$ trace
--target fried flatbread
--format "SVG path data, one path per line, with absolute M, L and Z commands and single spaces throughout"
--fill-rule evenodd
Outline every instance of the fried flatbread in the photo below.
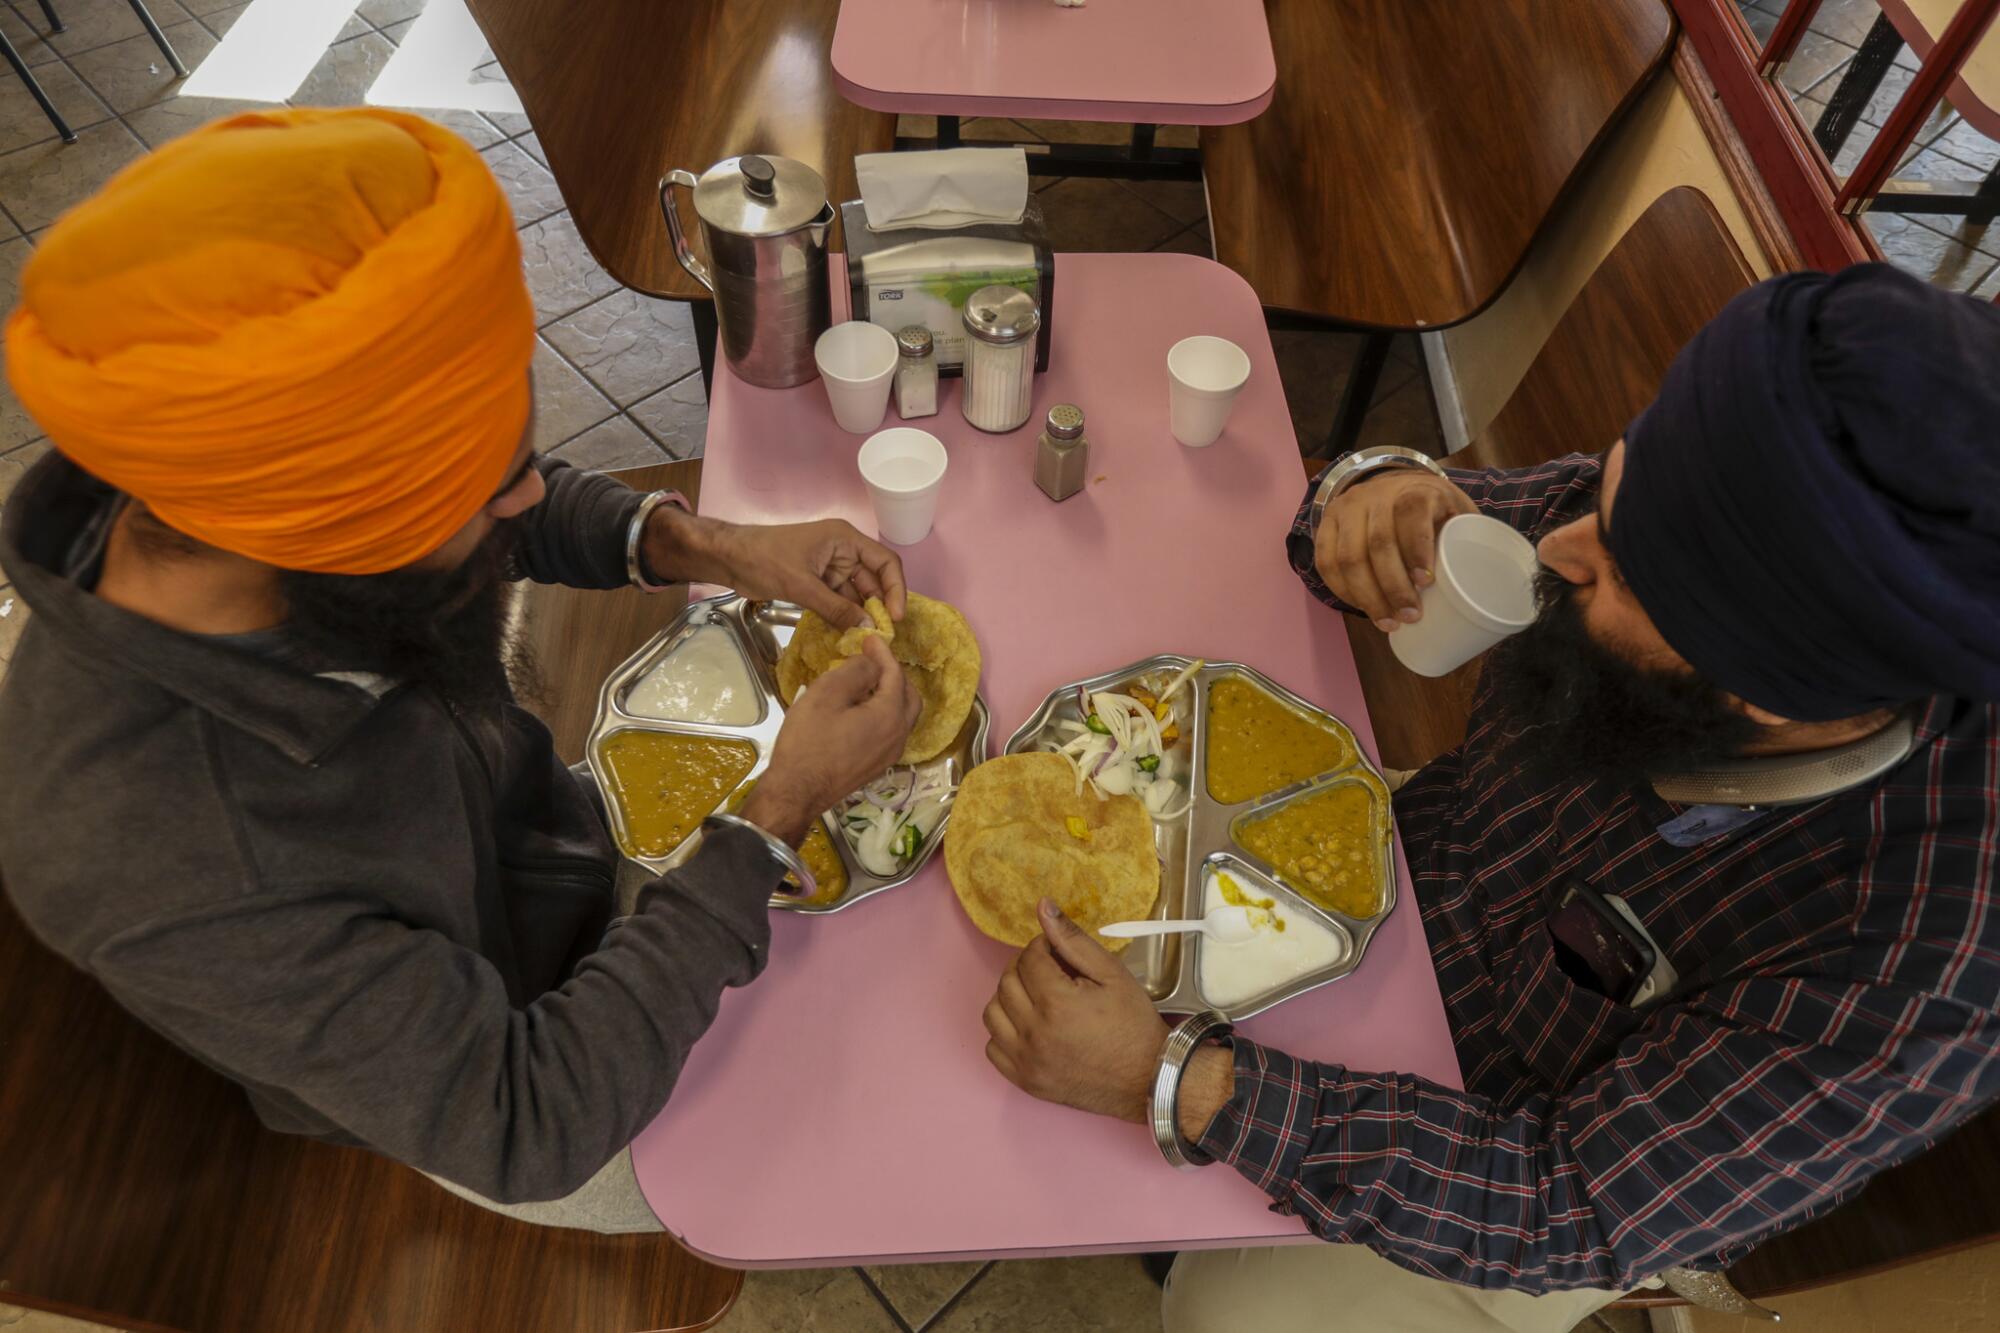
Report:
M 1097 928 L 1110 922 L 1147 918 L 1158 896 L 1161 874 L 1150 817 L 1137 797 L 1122 796 L 1101 800 L 1088 789 L 1078 794 L 1072 768 L 1061 756 L 1046 752 L 1000 756 L 971 769 L 958 789 L 945 835 L 946 872 L 968 916 L 983 933 L 1005 943 L 1022 947 L 1041 932 L 1035 909 L 1044 895 L 1054 900 L 1066 915 L 1113 952 L 1122 951 L 1130 941 L 1096 935 Z
M 782 700 L 788 707 L 801 689 L 845 659 L 859 654 L 867 637 L 878 634 L 889 641 L 893 655 L 902 664 L 923 698 L 923 709 L 898 762 L 906 764 L 926 763 L 951 746 L 971 711 L 982 666 L 980 647 L 963 615 L 947 603 L 910 592 L 903 621 L 892 622 L 880 599 L 870 598 L 865 605 L 873 626 L 839 631 L 817 613 L 806 610 L 777 662 L 775 671 Z

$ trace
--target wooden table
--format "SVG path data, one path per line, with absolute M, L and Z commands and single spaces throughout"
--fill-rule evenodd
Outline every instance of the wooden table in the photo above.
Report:
M 701 172 L 725 157 L 756 151 L 795 158 L 820 171 L 835 202 L 857 197 L 852 157 L 894 147 L 894 117 L 847 102 L 834 87 L 827 56 L 839 0 L 600 0 L 581 6 L 538 0 L 467 0 L 469 8 L 521 98 L 579 231 L 593 256 L 623 285 L 654 296 L 695 301 L 698 314 L 708 309 L 709 294 L 675 260 L 657 198 L 657 179 L 672 167 Z

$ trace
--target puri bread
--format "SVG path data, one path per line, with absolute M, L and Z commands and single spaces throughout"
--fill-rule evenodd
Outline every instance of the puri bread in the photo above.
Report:
M 1052 898 L 1069 917 L 1116 953 L 1130 941 L 1094 936 L 1097 928 L 1109 922 L 1147 918 L 1158 896 L 1161 876 L 1151 819 L 1137 797 L 1122 796 L 1101 800 L 1088 789 L 1078 794 L 1072 767 L 1059 755 L 1047 752 L 1000 756 L 970 770 L 957 792 L 944 838 L 948 877 L 968 916 L 983 933 L 1004 943 L 1022 947 L 1041 932 L 1035 909 L 1043 895 Z
M 839 631 L 816 613 L 806 610 L 775 666 L 781 699 L 788 707 L 802 688 L 847 658 L 859 654 L 866 638 L 877 633 L 889 641 L 893 655 L 902 664 L 923 697 L 923 708 L 899 761 L 906 764 L 924 763 L 942 753 L 957 737 L 971 711 L 983 665 L 979 645 L 962 613 L 947 603 L 910 592 L 903 621 L 892 623 L 880 599 L 870 598 L 865 605 L 874 627 Z

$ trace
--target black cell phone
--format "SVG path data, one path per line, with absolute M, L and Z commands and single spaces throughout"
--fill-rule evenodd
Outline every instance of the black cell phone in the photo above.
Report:
M 1652 972 L 1658 957 L 1650 942 L 1595 889 L 1582 879 L 1572 879 L 1564 885 L 1564 895 L 1550 923 L 1556 961 L 1570 979 L 1627 1006 L 1633 1003 Z

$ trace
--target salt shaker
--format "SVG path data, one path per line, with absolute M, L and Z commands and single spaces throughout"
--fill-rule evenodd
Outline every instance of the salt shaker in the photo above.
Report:
M 967 333 L 962 404 L 966 420 L 980 430 L 996 433 L 1011 432 L 1026 423 L 1031 415 L 1037 334 L 1042 320 L 1038 300 L 1020 289 L 1000 284 L 979 289 L 966 302 L 962 316 Z
M 1035 467 L 1035 482 L 1052 500 L 1061 501 L 1075 494 L 1083 488 L 1088 465 L 1088 442 L 1084 434 L 1084 414 L 1077 406 L 1059 403 L 1049 410 L 1038 443 Z
M 899 356 L 895 387 L 899 416 L 905 419 L 935 415 L 938 409 L 939 370 L 935 355 L 933 335 L 927 326 L 910 324 L 897 333 Z

